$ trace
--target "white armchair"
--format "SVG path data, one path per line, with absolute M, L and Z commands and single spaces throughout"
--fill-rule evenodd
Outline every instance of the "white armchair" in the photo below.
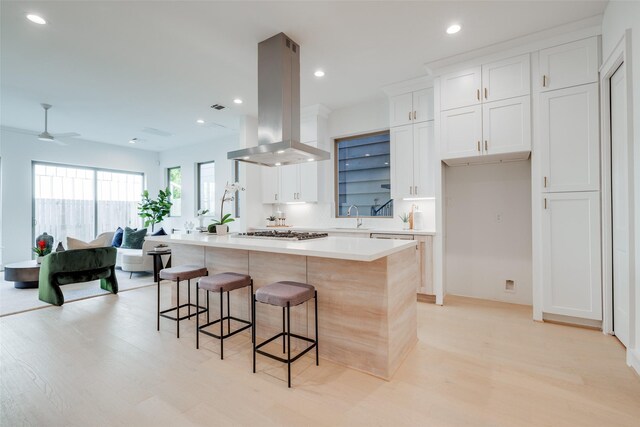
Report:
M 151 249 L 152 251 L 156 243 L 146 240 L 143 243 L 142 249 L 132 249 L 118 248 L 116 266 L 119 266 L 123 271 L 131 273 L 130 277 L 134 272 L 138 273 L 143 272 L 153 272 L 153 258 L 147 254 Z

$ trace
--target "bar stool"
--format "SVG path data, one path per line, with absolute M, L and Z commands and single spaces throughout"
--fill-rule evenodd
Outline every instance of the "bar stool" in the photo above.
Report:
M 230 315 L 230 291 L 243 288 L 250 286 L 250 291 L 249 298 L 252 299 L 253 291 L 253 281 L 249 275 L 240 274 L 231 272 L 226 272 L 211 276 L 201 277 L 197 284 L 196 295 L 196 305 L 199 305 L 199 290 L 202 289 L 206 290 L 206 302 L 207 324 L 200 326 L 199 321 L 199 316 L 196 316 L 196 349 L 199 349 L 199 334 L 202 333 L 220 340 L 220 357 L 223 361 L 223 343 L 225 338 L 228 338 L 248 328 L 252 327 L 252 321 L 237 318 Z M 220 318 L 211 322 L 209 318 L 209 292 L 217 292 L 220 296 Z M 220 322 L 220 331 L 218 335 L 203 329 Z M 233 320 L 245 324 L 245 326 L 231 332 L 230 320 Z M 227 315 L 223 317 L 223 300 L 224 292 L 227 292 Z M 224 334 L 224 320 L 227 320 L 227 335 Z
M 190 280 L 201 276 L 205 276 L 209 273 L 206 268 L 195 265 L 184 265 L 180 266 L 162 269 L 158 274 L 157 287 L 157 330 L 160 331 L 160 317 L 164 317 L 176 321 L 177 329 L 177 338 L 180 338 L 180 330 L 179 326 L 180 320 L 188 319 L 195 315 L 206 312 L 206 308 L 191 303 Z M 168 280 L 176 282 L 176 306 L 165 310 L 160 311 L 160 283 L 162 279 Z M 188 280 L 188 303 L 180 304 L 180 280 Z M 188 307 L 188 315 L 180 317 L 180 309 L 184 307 Z M 176 311 L 176 317 L 166 314 L 172 311 Z M 191 307 L 197 308 L 192 315 L 191 311 Z
M 256 291 L 253 301 L 252 318 L 254 319 L 253 336 L 253 373 L 256 373 L 256 353 L 260 354 L 281 362 L 287 364 L 288 376 L 288 387 L 291 388 L 291 364 L 315 347 L 316 351 L 316 365 L 319 366 L 318 343 L 318 305 L 317 292 L 313 286 L 309 284 L 289 281 L 280 281 L 262 287 Z M 257 345 L 255 336 L 257 324 L 255 312 L 256 308 L 256 302 L 282 307 L 283 309 L 283 332 L 276 335 Z M 290 332 L 290 308 L 301 304 L 311 299 L 312 297 L 315 301 L 315 340 L 295 334 Z M 287 358 L 285 359 L 274 355 L 259 349 L 282 336 L 283 338 L 283 354 L 285 351 L 285 336 L 286 338 L 286 346 Z M 291 350 L 290 341 L 291 337 L 313 343 L 297 355 L 291 359 Z M 286 331 L 285 328 L 285 311 L 286 313 Z

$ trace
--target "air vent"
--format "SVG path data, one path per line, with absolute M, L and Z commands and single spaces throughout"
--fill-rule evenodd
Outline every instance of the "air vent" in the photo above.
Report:
M 166 137 L 172 136 L 173 135 L 169 132 L 162 130 L 154 128 L 148 127 L 144 127 L 141 131 L 149 134 Z
M 225 106 L 218 104 L 214 104 L 210 107 L 213 109 L 218 110 L 222 110 L 226 108 Z

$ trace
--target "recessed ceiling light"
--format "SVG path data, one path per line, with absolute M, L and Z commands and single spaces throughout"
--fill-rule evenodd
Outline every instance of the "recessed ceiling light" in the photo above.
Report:
M 315 76 L 318 77 L 323 77 L 325 75 L 324 71 L 320 70 L 316 70 L 314 73 Z
M 275 163 L 275 166 L 281 166 L 281 164 L 282 163 L 279 162 Z
M 232 101 L 236 104 L 241 104 L 243 103 L 242 99 L 238 98 L 236 98 Z
M 306 160 L 309 162 L 312 162 L 316 159 L 310 158 Z
M 137 138 L 133 138 L 128 141 L 131 144 L 135 144 L 137 142 Z
M 242 158 L 244 159 L 242 160 L 247 160 L 251 157 L 248 156 L 246 156 Z
M 195 121 L 199 124 L 203 124 L 206 122 L 202 119 L 198 119 Z
M 461 30 L 461 26 L 457 24 L 454 24 L 450 26 L 446 29 L 447 34 L 454 34 L 460 31 Z
M 34 23 L 41 25 L 43 25 L 47 23 L 46 20 L 38 15 L 32 14 L 27 14 L 26 17 L 28 20 Z
M 280 150 L 276 152 L 278 153 L 276 154 L 282 154 L 286 151 L 282 150 Z

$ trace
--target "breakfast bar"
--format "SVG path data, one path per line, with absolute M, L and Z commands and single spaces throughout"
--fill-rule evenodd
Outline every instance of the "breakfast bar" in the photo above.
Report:
M 198 264 L 206 267 L 210 275 L 225 272 L 248 274 L 253 278 L 255 289 L 277 281 L 287 280 L 308 283 L 314 286 L 318 291 L 319 345 L 320 357 L 389 380 L 417 341 L 416 289 L 419 273 L 415 260 L 416 242 L 403 240 L 374 240 L 343 237 L 325 237 L 307 240 L 256 238 L 252 236 L 230 235 L 220 236 L 201 233 L 164 236 L 150 236 L 146 239 L 169 245 L 171 249 L 173 265 Z M 306 303 L 291 310 L 291 331 L 298 334 L 312 337 L 315 324 L 314 309 Z M 258 312 L 258 338 L 263 339 L 281 331 L 280 317 L 273 307 L 266 307 Z M 231 310 L 236 317 L 249 319 L 248 288 L 236 292 L 231 298 Z M 214 308 L 218 304 L 212 304 L 212 319 L 219 314 Z

